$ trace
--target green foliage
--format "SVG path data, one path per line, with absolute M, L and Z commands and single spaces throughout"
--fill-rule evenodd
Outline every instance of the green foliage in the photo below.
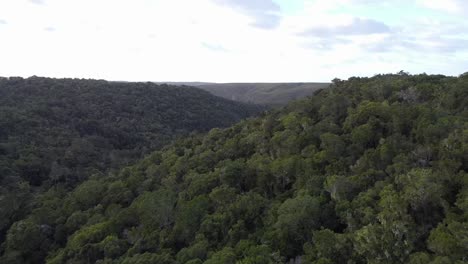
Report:
M 352 244 L 349 240 L 345 234 L 334 233 L 334 232 L 328 229 L 313 232 L 312 241 L 311 243 L 306 243 L 304 246 L 305 257 L 306 261 L 313 262 L 345 263 L 352 258 L 353 252 Z
M 141 195 L 136 199 L 132 203 L 131 207 L 134 208 L 139 218 L 141 223 L 147 227 L 156 229 L 164 227 L 169 225 L 173 223 L 174 219 L 174 214 L 173 210 L 175 205 L 175 194 L 169 191 L 162 189 L 155 192 L 146 192 Z
M 464 222 L 460 223 L 460 222 L 453 221 L 448 223 L 440 223 L 438 227 L 432 230 L 428 240 L 428 245 L 429 249 L 439 255 L 447 257 L 454 261 L 461 259 L 466 259 L 466 252 L 468 252 L 468 223 Z
M 145 253 L 141 254 L 137 254 L 131 257 L 128 257 L 119 263 L 126 264 L 151 264 L 155 263 L 162 264 L 175 264 L 176 262 L 172 259 L 170 255 L 166 253 L 161 254 L 149 253 Z
M 132 188 L 140 184 L 141 179 L 138 174 L 129 175 L 135 182 L 117 181 L 108 185 L 96 180 L 108 173 L 124 167 L 171 142 L 178 137 L 192 133 L 203 132 L 215 127 L 225 127 L 260 110 L 260 107 L 238 103 L 219 98 L 199 89 L 146 83 L 127 83 L 77 79 L 58 79 L 31 77 L 26 79 L 20 78 L 0 78 L 0 216 L 0 244 L 4 243 L 6 232 L 14 222 L 24 219 L 34 210 L 36 225 L 48 224 L 53 229 L 60 226 L 57 236 L 70 235 L 72 231 L 81 226 L 70 222 L 66 231 L 63 227 L 64 222 L 73 212 L 90 208 L 100 204 L 106 207 L 112 204 L 129 205 L 138 191 Z M 41 195 L 56 188 L 71 191 L 83 181 L 87 181 L 72 193 L 73 197 L 67 197 L 65 214 L 59 215 L 57 201 L 53 205 L 48 201 L 41 201 Z
M 6 250 L 10 253 L 5 256 L 5 261 L 13 263 L 36 262 L 40 261 L 41 259 L 45 257 L 43 250 L 49 242 L 47 238 L 48 227 L 38 225 L 29 219 L 15 222 L 11 227 L 7 236 L 5 244 L 6 244 Z
M 23 264 L 46 259 L 50 263 L 239 263 L 243 264 L 298 263 L 461 263 L 467 262 L 468 184 L 468 119 L 467 96 L 468 78 L 420 75 L 400 73 L 363 78 L 351 78 L 347 81 L 335 80 L 330 89 L 324 90 L 312 97 L 269 112 L 258 118 L 246 120 L 226 129 L 215 129 L 204 135 L 190 135 L 117 172 L 96 174 L 73 190 L 56 187 L 42 194 L 32 210 L 25 213 L 24 220 L 15 223 L 6 234 L 6 241 L 2 247 L 2 264 L 18 258 Z M 29 167 L 20 162 L 20 169 L 40 174 L 41 168 L 34 158 L 26 155 L 21 159 L 34 165 Z M 73 151 L 93 156 L 93 148 L 78 142 L 81 146 Z M 56 163 L 53 175 L 69 175 L 61 163 Z M 30 185 L 16 185 L 20 196 L 29 193 Z M 25 233 L 36 234 L 35 239 L 27 240 Z M 26 205 L 18 203 L 10 205 L 16 209 Z M 91 162 L 84 157 L 79 163 Z
M 222 249 L 222 250 L 215 253 L 206 261 L 203 263 L 208 264 L 235 264 L 236 262 L 236 256 L 233 249 L 228 247 L 226 247 Z
M 277 222 L 273 225 L 278 235 L 278 240 L 281 244 L 279 245 L 282 252 L 286 253 L 287 256 L 295 256 L 301 251 L 298 251 L 304 243 L 312 238 L 312 231 L 318 228 L 320 223 L 320 201 L 316 198 L 308 195 L 304 195 L 288 199 L 279 206 L 277 213 Z

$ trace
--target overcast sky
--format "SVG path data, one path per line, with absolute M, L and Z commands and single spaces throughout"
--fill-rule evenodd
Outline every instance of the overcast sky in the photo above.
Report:
M 223 82 L 282 82 L 329 81 L 336 77 L 343 79 L 353 76 L 371 76 L 378 73 L 393 73 L 403 70 L 413 73 L 440 73 L 448 75 L 457 75 L 468 71 L 468 0 L 214 0 L 0 0 L 0 76 L 24 76 L 73 77 L 133 81 L 200 81 Z

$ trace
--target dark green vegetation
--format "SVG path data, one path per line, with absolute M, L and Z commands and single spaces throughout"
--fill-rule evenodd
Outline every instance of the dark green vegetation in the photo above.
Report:
M 116 173 L 92 177 L 69 193 L 60 185 L 39 196 L 35 209 L 24 219 L 15 223 L 8 231 L 1 263 L 38 263 L 44 258 L 50 263 L 142 263 L 239 264 L 300 263 L 467 263 L 468 244 L 468 74 L 458 78 L 435 75 L 381 75 L 370 78 L 352 78 L 347 81 L 335 80 L 331 88 L 321 91 L 314 97 L 293 103 L 281 110 L 272 111 L 259 118 L 243 121 L 227 129 L 214 129 L 205 135 L 193 135 L 179 141 Z
M 110 170 L 123 167 L 170 142 L 178 136 L 187 135 L 193 132 L 204 132 L 214 127 L 227 126 L 258 111 L 258 107 L 225 100 L 198 89 L 163 85 L 159 86 L 151 83 L 110 83 L 105 81 L 66 79 L 55 79 L 32 77 L 27 79 L 19 78 L 0 78 L 0 244 L 4 242 L 6 232 L 13 222 L 22 219 L 40 205 L 36 197 L 52 187 L 51 191 L 59 189 L 64 192 L 71 189 L 94 173 L 99 177 Z M 33 234 L 25 231 L 25 238 L 29 239 Z M 31 259 L 36 258 L 31 250 Z
M 326 88 L 331 84 L 328 83 L 187 83 L 185 84 L 200 88 L 209 92 L 215 95 L 236 101 L 272 106 L 285 106 L 288 102 L 310 96 L 318 90 Z

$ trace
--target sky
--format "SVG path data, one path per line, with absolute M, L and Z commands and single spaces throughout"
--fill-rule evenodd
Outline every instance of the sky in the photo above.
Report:
M 382 73 L 395 73 L 403 70 L 412 73 L 444 74 L 456 76 L 468 71 L 468 0 L 212 0 L 0 0 L 0 76 L 33 76 L 87 78 L 121 81 L 156 81 L 257 82 L 327 82 L 335 78 L 346 79 L 352 76 L 371 76 Z

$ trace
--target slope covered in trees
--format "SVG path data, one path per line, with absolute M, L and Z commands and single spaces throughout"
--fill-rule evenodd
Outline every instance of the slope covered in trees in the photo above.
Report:
M 19 78 L 0 78 L 0 244 L 4 241 L 4 234 L 13 221 L 21 220 L 35 205 L 35 196 L 53 186 L 61 185 L 65 190 L 69 190 L 93 174 L 102 174 L 109 170 L 122 167 L 161 147 L 177 137 L 194 132 L 203 132 L 215 127 L 225 127 L 259 111 L 259 107 L 233 102 L 210 94 L 199 89 L 144 83 L 114 83 L 96 80 L 58 79 L 32 77 L 27 79 Z
M 232 100 L 241 102 L 258 104 L 270 106 L 283 106 L 294 100 L 301 99 L 312 95 L 318 90 L 326 88 L 331 84 L 329 83 L 184 83 L 184 84 L 196 87 L 207 91 L 217 96 L 223 97 Z
M 457 78 L 434 75 L 403 75 L 381 75 L 370 78 L 352 78 L 347 81 L 335 80 L 331 88 L 322 91 L 312 98 L 296 102 L 281 110 L 272 111 L 259 118 L 243 121 L 227 129 L 213 129 L 208 134 L 187 137 L 133 165 L 104 177 L 92 177 L 69 194 L 59 185 L 40 196 L 37 208 L 25 219 L 17 222 L 8 230 L 1 263 L 37 263 L 44 259 L 49 263 L 191 263 L 250 263 L 467 263 L 468 244 L 468 74 Z

